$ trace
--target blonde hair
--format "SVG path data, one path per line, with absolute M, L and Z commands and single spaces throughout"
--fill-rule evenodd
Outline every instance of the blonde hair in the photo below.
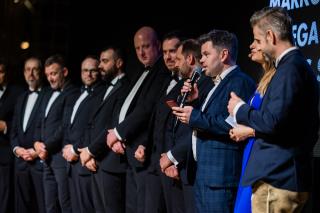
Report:
M 270 57 L 265 54 L 263 54 L 264 59 L 264 63 L 262 63 L 262 68 L 263 66 L 264 73 L 258 85 L 257 90 L 262 96 L 265 94 L 270 82 L 274 75 L 276 71 L 276 70 L 272 61 Z

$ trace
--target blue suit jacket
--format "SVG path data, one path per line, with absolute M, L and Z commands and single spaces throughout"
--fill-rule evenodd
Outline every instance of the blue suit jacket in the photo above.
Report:
M 229 137 L 229 131 L 231 127 L 225 120 L 229 114 L 227 108 L 231 90 L 237 94 L 244 100 L 248 100 L 249 97 L 254 91 L 255 86 L 253 81 L 246 75 L 240 71 L 240 68 L 235 68 L 221 81 L 209 100 L 203 112 L 199 109 L 193 109 L 189 123 L 194 129 L 197 129 L 197 167 L 196 182 L 201 182 L 208 186 L 215 187 L 235 187 L 238 185 L 241 169 L 242 146 L 232 141 Z
M 256 131 L 256 140 L 253 146 L 251 154 L 243 180 L 243 185 L 251 185 L 260 180 L 264 181 L 276 187 L 294 191 L 307 191 L 311 183 L 311 164 L 310 166 L 311 151 L 318 138 L 319 119 L 318 112 L 318 89 L 315 77 L 310 67 L 301 54 L 299 50 L 293 50 L 283 57 L 271 82 L 264 97 L 260 110 L 253 110 L 248 105 L 244 105 L 239 108 L 236 117 L 238 123 L 244 124 L 253 127 Z

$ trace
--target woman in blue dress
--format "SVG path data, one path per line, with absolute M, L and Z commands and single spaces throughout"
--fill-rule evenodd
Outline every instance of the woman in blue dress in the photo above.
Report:
M 244 151 L 242 165 L 242 169 L 240 183 L 238 188 L 236 200 L 235 204 L 234 213 L 251 213 L 251 194 L 252 196 L 251 186 L 242 186 L 241 183 L 242 176 L 244 175 L 245 169 L 250 156 L 251 149 L 255 139 L 255 130 L 250 127 L 242 125 L 237 125 L 236 127 L 230 130 L 230 138 L 237 142 L 243 141 L 249 139 Z M 250 101 L 250 106 L 255 109 L 259 109 L 261 104 L 263 100 L 263 95 L 264 95 L 271 80 L 275 72 L 275 69 L 272 62 L 269 57 L 263 54 L 260 50 L 256 49 L 256 40 L 250 46 L 251 52 L 249 55 L 252 61 L 258 62 L 262 65 L 264 72 L 263 76 L 260 81 L 257 89 Z

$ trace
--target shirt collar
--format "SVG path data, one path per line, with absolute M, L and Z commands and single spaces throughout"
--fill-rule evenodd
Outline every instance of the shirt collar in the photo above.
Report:
M 287 49 L 283 52 L 279 55 L 281 56 L 278 56 L 275 62 L 275 67 L 277 67 L 282 58 L 291 51 L 298 49 L 298 47 L 294 46 L 295 47 L 291 47 Z
M 230 67 L 223 71 L 221 71 L 223 72 L 219 75 L 221 80 L 223 80 L 230 72 L 236 68 L 237 68 L 237 65 L 234 65 Z
M 118 82 L 117 81 L 124 77 L 124 75 L 126 74 L 122 73 L 121 74 L 112 79 L 111 84 L 114 85 Z

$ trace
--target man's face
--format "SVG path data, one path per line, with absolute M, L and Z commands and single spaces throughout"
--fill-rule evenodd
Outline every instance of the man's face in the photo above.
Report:
M 201 63 L 206 75 L 210 77 L 214 77 L 221 73 L 223 70 L 223 64 L 221 58 L 221 52 L 215 47 L 213 45 L 211 41 L 208 41 L 201 45 L 201 52 L 202 56 L 200 62 Z
M 5 68 L 3 64 L 0 64 L 0 85 L 3 85 L 5 80 L 5 74 L 6 76 Z
M 136 52 L 136 54 L 140 62 L 146 66 L 151 66 L 155 63 L 159 56 L 159 43 L 156 41 L 150 36 L 142 34 L 138 34 L 140 35 L 135 36 L 134 40 L 134 44 Z
M 273 46 L 271 42 L 267 38 L 267 34 L 256 25 L 256 26 L 253 27 L 254 44 L 257 51 L 261 51 L 261 52 L 266 54 L 272 57 L 274 57 L 273 50 Z
M 84 60 L 81 65 L 81 78 L 84 85 L 89 86 L 93 85 L 98 79 L 99 78 L 98 61 L 92 58 L 88 58 Z
M 182 53 L 182 46 L 179 46 L 176 53 L 176 62 L 175 66 L 177 70 L 178 69 L 180 74 L 182 78 L 190 78 L 190 76 L 192 72 L 192 70 L 190 66 L 189 67 L 185 57 Z
M 114 52 L 112 49 L 108 49 L 100 54 L 100 60 L 99 67 L 101 75 L 104 80 L 114 78 L 118 71 L 118 69 L 116 65 L 116 61 L 114 57 Z
M 39 63 L 38 61 L 34 59 L 27 60 L 24 66 L 24 76 L 27 83 L 30 89 L 35 89 L 39 86 L 40 82 L 40 72 L 41 72 Z
M 55 63 L 54 63 L 46 67 L 45 68 L 45 72 L 47 79 L 50 84 L 51 88 L 54 89 L 62 88 L 65 81 L 65 77 L 67 76 L 68 72 L 66 68 L 62 68 L 59 64 Z
M 179 42 L 179 39 L 175 38 L 171 39 L 167 39 L 163 41 L 162 48 L 164 61 L 167 68 L 171 71 L 173 71 L 175 67 L 176 59 L 176 53 L 177 49 L 176 47 Z

